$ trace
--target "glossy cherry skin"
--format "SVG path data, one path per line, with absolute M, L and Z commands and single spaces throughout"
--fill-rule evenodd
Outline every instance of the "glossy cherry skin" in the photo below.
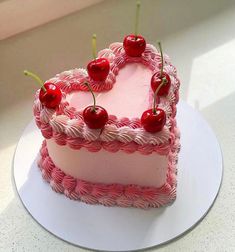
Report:
M 145 111 L 142 115 L 141 119 L 141 123 L 143 127 L 147 132 L 154 133 L 161 131 L 164 126 L 166 122 L 166 116 L 165 111 L 159 108 L 156 108 L 156 112 L 155 115 L 152 109 L 150 109 Z
M 46 90 L 45 92 L 42 87 L 40 90 L 39 97 L 40 102 L 46 107 L 52 109 L 57 107 L 60 103 L 62 98 L 62 94 L 60 88 L 55 85 L 56 84 L 50 83 L 45 83 L 44 86 Z
M 98 129 L 103 128 L 106 123 L 107 123 L 108 119 L 108 114 L 106 110 L 102 107 L 97 105 L 95 111 L 93 106 L 89 106 L 84 109 L 83 114 L 84 121 L 89 128 L 94 129 Z
M 162 82 L 162 80 L 164 77 L 166 81 L 163 86 L 162 86 L 158 92 L 159 97 L 160 96 L 164 96 L 168 95 L 171 84 L 171 80 L 169 75 L 167 73 L 163 72 L 161 77 L 161 72 L 159 71 L 154 74 L 151 79 L 151 87 L 154 93 L 158 87 Z
M 95 81 L 105 81 L 109 73 L 110 67 L 109 61 L 105 58 L 98 58 L 88 63 L 87 68 L 88 74 L 91 79 Z
M 145 50 L 146 46 L 146 42 L 144 38 L 140 35 L 136 36 L 133 34 L 129 35 L 128 35 L 124 38 L 123 45 L 123 46 L 127 55 L 133 57 L 140 57 Z

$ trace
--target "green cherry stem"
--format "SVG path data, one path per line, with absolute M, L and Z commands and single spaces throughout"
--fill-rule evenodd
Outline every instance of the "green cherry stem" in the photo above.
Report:
M 135 23 L 135 37 L 137 40 L 138 32 L 139 18 L 140 8 L 140 4 L 141 6 L 140 1 L 137 1 L 136 4 L 136 8 Z
M 93 111 L 97 110 L 96 109 L 96 99 L 93 91 L 89 83 L 87 82 L 83 83 L 87 86 L 93 97 L 93 103 L 94 101 L 93 107 Z
M 44 92 L 46 92 L 46 89 L 43 82 L 40 78 L 40 77 L 33 73 L 29 71 L 25 70 L 24 69 L 24 74 L 25 76 L 29 76 L 36 80 L 39 84 Z
M 96 34 L 93 34 L 92 39 L 92 50 L 93 58 L 96 59 L 97 57 L 97 53 L 96 38 L 97 38 Z
M 161 68 L 160 77 L 162 77 L 163 71 L 163 54 L 162 49 L 161 42 L 158 42 L 158 46 L 160 51 L 161 59 Z
M 153 109 L 153 113 L 156 114 L 156 98 L 158 93 L 161 88 L 165 83 L 166 81 L 165 76 L 163 79 L 162 77 L 162 82 L 161 83 L 158 87 L 154 93 Z

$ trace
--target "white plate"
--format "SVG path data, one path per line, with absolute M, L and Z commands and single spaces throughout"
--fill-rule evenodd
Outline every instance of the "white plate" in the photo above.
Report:
M 50 187 L 48 183 L 44 182 L 35 161 L 43 138 L 33 122 L 28 125 L 20 139 L 14 157 L 14 175 L 17 190 L 22 201 L 26 208 L 36 221 L 41 224 L 44 228 L 58 237 L 66 241 L 82 247 L 98 250 L 119 251 L 124 251 L 142 249 L 165 243 L 179 236 L 191 228 L 201 220 L 206 214 L 212 205 L 217 195 L 221 184 L 223 167 L 221 151 L 215 135 L 200 114 L 184 102 L 181 101 L 178 106 L 178 111 L 177 118 L 179 127 L 181 131 L 181 142 L 182 148 L 180 154 L 178 166 L 178 178 L 177 199 L 172 205 L 164 208 L 145 210 L 130 208 L 108 207 L 97 205 L 89 205 L 76 201 L 70 200 L 64 196 L 54 192 Z

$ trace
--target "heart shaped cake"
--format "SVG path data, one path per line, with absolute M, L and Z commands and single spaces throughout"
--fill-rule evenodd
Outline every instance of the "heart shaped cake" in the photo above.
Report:
M 93 76 L 89 71 L 93 67 L 86 69 L 80 68 L 62 72 L 44 83 L 45 88 L 53 86 L 54 93 L 49 97 L 55 103 L 44 104 L 40 90 L 37 91 L 33 108 L 36 123 L 45 139 L 40 150 L 40 158 L 38 163 L 44 179 L 49 182 L 53 190 L 64 194 L 71 199 L 91 204 L 102 204 L 106 206 L 136 207 L 141 208 L 159 207 L 168 204 L 176 198 L 176 169 L 178 153 L 180 149 L 179 139 L 180 135 L 176 122 L 176 105 L 178 101 L 178 92 L 180 84 L 175 68 L 167 55 L 163 55 L 153 45 L 147 44 L 143 52 L 137 56 L 130 55 L 125 47 L 125 43 L 113 43 L 108 48 L 99 52 L 96 60 L 103 64 L 103 58 L 109 62 L 107 74 Z M 97 115 L 98 107 L 92 110 L 93 99 L 89 90 L 93 90 L 97 106 L 107 111 L 107 118 L 103 120 L 86 118 L 85 110 L 90 107 L 90 116 Z M 104 124 L 97 124 L 95 120 Z

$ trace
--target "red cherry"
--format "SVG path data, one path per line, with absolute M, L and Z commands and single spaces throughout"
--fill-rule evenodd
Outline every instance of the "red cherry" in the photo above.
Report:
M 156 108 L 156 114 L 153 110 L 153 109 L 146 110 L 142 115 L 141 119 L 141 123 L 145 130 L 151 133 L 155 133 L 161 131 L 164 126 L 166 122 L 166 116 L 165 111 L 159 108 Z
M 140 57 L 145 50 L 146 46 L 146 42 L 144 38 L 140 35 L 137 36 L 133 34 L 129 35 L 128 35 L 124 38 L 123 45 L 123 46 L 127 55 L 133 57 Z
M 99 106 L 95 106 L 95 110 L 94 111 L 94 106 L 89 106 L 84 109 L 83 114 L 84 121 L 87 125 L 89 128 L 94 129 L 98 129 L 103 128 L 106 123 L 107 123 L 108 119 L 108 114 L 107 112 L 103 107 Z
M 109 61 L 107 59 L 103 58 L 98 58 L 88 63 L 87 68 L 88 74 L 91 79 L 95 81 L 104 81 L 107 77 L 109 73 L 110 67 Z
M 56 84 L 50 83 L 45 83 L 43 86 L 45 87 L 40 89 L 39 98 L 40 102 L 46 107 L 49 108 L 53 108 L 57 107 L 60 103 L 62 98 L 62 94 L 60 88 L 55 85 Z M 45 88 L 46 90 L 43 89 Z
M 161 73 L 160 71 L 154 74 L 151 79 L 151 87 L 154 93 L 156 90 L 162 82 L 162 79 L 165 78 L 165 81 L 163 85 L 158 92 L 159 97 L 160 96 L 164 96 L 168 95 L 169 90 L 171 85 L 171 81 L 170 77 L 167 73 L 163 72 L 162 71 L 162 76 Z

